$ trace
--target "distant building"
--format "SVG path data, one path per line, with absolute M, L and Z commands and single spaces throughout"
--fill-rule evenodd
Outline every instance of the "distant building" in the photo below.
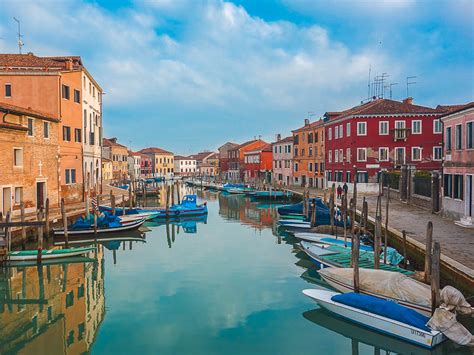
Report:
M 272 144 L 266 144 L 266 145 L 250 150 L 244 152 L 244 161 L 243 165 L 244 181 L 249 182 L 264 182 L 271 183 L 272 161 Z
M 326 113 L 325 118 L 326 185 L 330 187 L 332 183 L 352 182 L 355 177 L 359 183 L 361 191 L 378 191 L 378 177 L 381 170 L 398 171 L 403 167 L 411 169 L 428 171 L 441 170 L 442 150 L 442 127 L 439 117 L 444 111 L 412 104 L 413 98 L 407 98 L 402 102 L 386 99 L 377 99 L 351 108 L 342 112 Z M 356 168 L 358 174 L 354 176 Z
M 261 139 L 254 139 L 229 149 L 228 150 L 228 179 L 234 181 L 242 181 L 244 178 L 244 166 L 245 152 L 255 150 L 263 147 L 269 144 Z
M 211 177 L 218 176 L 219 172 L 219 157 L 218 153 L 212 153 L 202 160 L 199 170 L 201 175 L 203 176 L 207 176 Z
M 228 178 L 229 164 L 229 150 L 234 148 L 238 146 L 238 143 L 228 142 L 218 148 L 219 168 L 219 173 L 221 177 L 225 180 L 229 179 Z
M 451 111 L 441 117 L 444 128 L 444 149 L 443 188 L 443 213 L 450 217 L 460 219 L 457 224 L 467 227 L 474 227 L 474 160 L 474 101 Z
M 141 177 L 141 153 L 137 153 L 130 151 L 128 153 L 129 173 L 131 179 L 140 179 Z
M 149 147 L 151 148 L 146 148 L 139 151 L 140 153 L 145 154 L 151 157 L 152 161 L 153 171 L 153 175 L 156 177 L 168 177 L 173 176 L 174 172 L 174 155 L 173 153 L 160 148 L 154 147 Z
M 207 165 L 207 158 L 214 154 L 213 152 L 209 151 L 204 151 L 196 154 L 190 155 L 190 158 L 194 159 L 196 162 L 196 172 L 200 175 L 204 175 L 204 173 L 202 169 L 203 165 L 203 164 Z
M 108 158 L 104 157 L 102 157 L 102 169 L 101 174 L 102 180 L 102 184 L 109 184 L 112 182 L 113 178 L 113 165 L 112 161 Z
M 105 152 L 105 157 L 109 158 L 112 162 L 113 170 L 113 174 L 112 179 L 116 182 L 129 178 L 128 148 L 126 146 L 122 145 L 117 142 L 117 138 L 109 138 L 111 139 L 103 138 L 103 149 Z
M 174 158 L 174 171 L 176 175 L 183 176 L 191 176 L 195 174 L 196 172 L 196 160 L 190 157 L 189 157 L 177 155 Z
M 58 143 L 59 117 L 11 105 L 0 103 L 0 144 L 1 149 L 0 160 L 0 212 L 4 215 L 9 212 L 19 214 L 20 204 L 23 200 L 26 213 L 32 212 L 41 207 L 45 207 L 45 201 L 49 197 L 50 207 L 58 206 L 60 200 L 58 180 Z
M 288 186 L 292 184 L 293 180 L 293 135 L 282 139 L 279 133 L 276 140 L 272 145 L 273 155 L 273 160 L 272 179 L 276 184 Z
M 150 156 L 139 152 L 135 152 L 134 154 L 139 155 L 140 159 L 140 173 L 139 173 L 141 178 L 149 178 L 153 176 L 153 172 L 152 159 Z

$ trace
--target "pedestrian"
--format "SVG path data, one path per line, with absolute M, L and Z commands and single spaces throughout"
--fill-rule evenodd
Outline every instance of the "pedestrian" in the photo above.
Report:
M 340 199 L 342 198 L 343 187 L 342 189 L 341 185 L 338 185 L 337 190 L 337 198 Z
M 345 182 L 343 186 L 344 194 L 347 195 L 348 191 L 348 186 L 346 182 Z

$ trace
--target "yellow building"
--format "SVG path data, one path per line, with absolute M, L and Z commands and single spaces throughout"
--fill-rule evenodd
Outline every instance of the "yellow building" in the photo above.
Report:
M 117 138 L 113 138 L 109 139 L 103 138 L 103 151 L 102 156 L 112 161 L 112 180 L 118 181 L 129 178 L 128 148 L 125 146 L 117 143 Z
M 110 184 L 113 178 L 113 164 L 111 160 L 107 158 L 102 158 L 102 183 L 104 184 Z
M 174 175 L 174 154 L 171 152 L 162 149 L 160 148 L 153 147 L 149 148 L 141 149 L 140 153 L 145 154 L 151 157 L 152 161 L 153 175 L 156 177 L 161 176 L 166 177 L 170 177 Z

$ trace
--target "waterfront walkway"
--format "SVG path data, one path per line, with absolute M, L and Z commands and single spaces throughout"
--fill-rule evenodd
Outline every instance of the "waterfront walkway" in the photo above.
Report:
M 401 202 L 392 198 L 390 201 L 389 216 L 389 230 L 392 228 L 400 232 L 406 230 L 407 237 L 416 241 L 418 247 L 424 249 L 426 234 L 426 228 L 429 221 L 433 222 L 433 240 L 440 243 L 442 253 L 449 258 L 444 258 L 451 266 L 459 270 L 474 279 L 474 230 L 461 227 L 455 224 L 453 220 L 434 214 L 429 211 Z M 377 196 L 372 194 L 366 195 L 359 193 L 358 200 L 357 209 L 361 211 L 363 198 L 365 196 L 368 203 L 370 217 L 375 217 Z M 311 196 L 323 196 L 324 191 L 315 189 L 310 189 Z M 385 224 L 385 209 L 386 197 L 383 197 L 382 220 Z M 291 187 L 291 190 L 300 193 L 304 190 L 299 187 Z M 327 197 L 329 200 L 329 193 Z

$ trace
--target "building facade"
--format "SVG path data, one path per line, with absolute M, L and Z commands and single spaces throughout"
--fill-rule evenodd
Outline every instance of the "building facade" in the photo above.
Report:
M 474 186 L 473 182 L 474 178 L 474 101 L 456 110 L 441 117 L 444 128 L 444 156 L 443 179 L 443 213 L 448 216 L 460 220 L 455 223 L 465 227 L 474 227 Z
M 293 137 L 291 136 L 281 139 L 281 135 L 278 133 L 276 140 L 272 145 L 273 155 L 273 159 L 272 180 L 275 184 L 280 185 L 288 186 L 292 184 L 293 180 Z
M 325 158 L 324 154 L 325 150 L 325 139 L 324 124 L 322 120 L 310 123 L 309 119 L 305 119 L 303 126 L 293 131 L 293 183 L 296 185 L 320 188 L 324 187 Z
M 0 122 L 0 145 L 2 153 L 0 157 L 0 212 L 6 215 L 9 211 L 15 215 L 20 214 L 20 202 L 24 203 L 26 213 L 32 212 L 41 207 L 45 207 L 46 198 L 50 200 L 50 207 L 58 206 L 60 201 L 58 171 L 59 167 L 58 148 L 59 117 L 55 117 L 34 111 L 11 105 L 0 103 L 0 114 L 3 118 Z
M 228 179 L 232 181 L 242 181 L 244 178 L 244 166 L 245 152 L 255 150 L 263 147 L 269 144 L 261 139 L 254 139 L 229 149 L 228 150 Z
M 229 163 L 229 151 L 239 145 L 238 144 L 231 142 L 227 142 L 218 148 L 219 170 L 219 174 L 222 179 L 226 180 L 228 179 Z
M 380 171 L 398 171 L 407 165 L 410 169 L 426 171 L 441 170 L 442 150 L 442 129 L 439 117 L 442 112 L 438 110 L 413 104 L 411 97 L 402 102 L 385 99 L 378 99 L 365 103 L 342 112 L 326 113 L 325 118 L 325 137 L 326 185 L 330 186 L 334 183 L 353 182 L 355 173 L 362 191 L 378 191 L 378 178 Z
M 112 179 L 115 183 L 129 178 L 128 148 L 126 146 L 122 145 L 117 142 L 117 138 L 109 138 L 111 139 L 103 138 L 103 146 L 104 156 L 112 161 Z
M 155 147 L 151 147 L 140 150 L 140 153 L 145 154 L 151 157 L 152 161 L 153 171 L 153 175 L 156 177 L 172 177 L 174 174 L 174 155 L 173 153 L 160 148 Z
M 113 165 L 112 161 L 108 158 L 104 157 L 102 157 L 101 161 L 102 169 L 101 173 L 102 185 L 108 184 L 112 183 L 113 179 Z
M 264 182 L 269 183 L 271 182 L 272 162 L 272 147 L 270 143 L 266 145 L 253 150 L 245 151 L 244 156 L 243 171 L 244 181 L 249 182 Z
M 183 176 L 191 176 L 195 174 L 196 172 L 196 160 L 189 157 L 177 155 L 174 158 L 174 171 L 176 175 Z
M 219 175 L 219 158 L 218 153 L 211 153 L 211 154 L 205 157 L 202 161 L 199 168 L 199 171 L 202 177 L 203 176 L 214 177 Z

